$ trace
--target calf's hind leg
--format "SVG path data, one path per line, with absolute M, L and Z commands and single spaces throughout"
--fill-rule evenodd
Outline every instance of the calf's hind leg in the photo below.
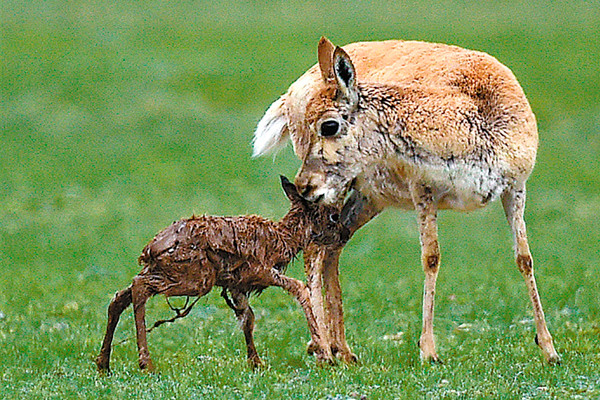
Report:
M 138 351 L 139 356 L 138 361 L 140 369 L 150 371 L 154 370 L 154 367 L 150 357 L 147 342 L 147 333 L 145 319 L 145 307 L 147 300 L 152 296 L 150 288 L 143 276 L 138 276 L 133 279 L 132 287 L 132 298 L 134 313 Z
M 109 371 L 109 367 L 111 351 L 111 347 L 115 329 L 118 323 L 121 313 L 132 303 L 132 287 L 130 286 L 125 289 L 116 293 L 114 298 L 112 299 L 108 308 L 108 318 L 107 327 L 100 353 L 95 361 L 100 372 Z
M 227 294 L 227 289 L 224 288 L 221 294 L 227 304 L 234 312 L 241 325 L 245 338 L 247 349 L 247 356 L 248 362 L 252 368 L 262 365 L 262 362 L 259 357 L 253 339 L 254 322 L 255 316 L 249 304 L 247 295 L 236 290 L 231 291 L 232 298 L 231 300 Z
M 536 342 L 541 349 L 546 360 L 550 364 L 556 364 L 560 363 L 560 358 L 554 348 L 552 338 L 547 327 L 544 314 L 533 271 L 533 262 L 528 243 L 524 218 L 524 212 L 526 196 L 526 190 L 524 185 L 521 189 L 512 188 L 506 191 L 502 196 L 502 201 L 507 219 L 511 227 L 513 235 L 515 253 L 517 265 L 525 281 L 533 308 L 537 334 L 536 335 Z

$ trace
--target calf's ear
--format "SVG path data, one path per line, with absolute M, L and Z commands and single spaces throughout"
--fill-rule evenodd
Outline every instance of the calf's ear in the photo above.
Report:
M 290 182 L 288 178 L 283 175 L 280 175 L 281 184 L 284 191 L 286 195 L 291 202 L 302 202 L 303 200 L 298 191 L 294 183 Z

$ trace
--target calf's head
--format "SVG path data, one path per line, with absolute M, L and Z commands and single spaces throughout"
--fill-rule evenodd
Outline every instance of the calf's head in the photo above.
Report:
M 350 235 L 349 230 L 340 221 L 338 207 L 309 201 L 300 195 L 295 185 L 282 175 L 281 182 L 284 191 L 291 203 L 291 212 L 297 211 L 301 217 L 296 223 L 304 225 L 307 233 L 307 240 L 314 242 L 321 245 L 342 245 L 346 243 Z

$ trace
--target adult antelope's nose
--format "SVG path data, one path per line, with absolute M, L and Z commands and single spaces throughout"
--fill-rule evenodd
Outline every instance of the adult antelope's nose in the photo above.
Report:
M 298 175 L 295 180 L 295 184 L 297 188 L 300 195 L 307 200 L 312 201 L 311 196 L 315 189 L 315 186 L 310 182 L 310 178 L 302 175 Z
M 311 195 L 314 191 L 314 187 L 312 185 L 308 184 L 302 190 L 300 194 L 301 194 L 301 196 L 308 200 L 313 200 Z

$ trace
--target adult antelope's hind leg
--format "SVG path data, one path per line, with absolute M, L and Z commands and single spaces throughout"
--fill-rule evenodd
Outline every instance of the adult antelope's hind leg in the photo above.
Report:
M 127 288 L 116 293 L 113 299 L 112 299 L 108 308 L 108 318 L 107 327 L 100 352 L 95 361 L 99 371 L 104 372 L 104 371 L 109 372 L 109 367 L 112 341 L 117 324 L 122 313 L 132 302 L 132 293 L 131 286 L 127 287 Z
M 440 261 L 440 254 L 437 230 L 437 206 L 434 200 L 431 188 L 421 183 L 415 183 L 410 186 L 411 194 L 417 214 L 419 226 L 421 249 L 421 261 L 425 274 L 425 278 L 423 302 L 423 319 L 422 332 L 419 343 L 421 358 L 424 361 L 441 362 L 436 352 L 433 327 L 435 290 Z
M 241 326 L 245 339 L 247 350 L 247 358 L 249 365 L 253 368 L 260 366 L 263 364 L 259 356 L 254 343 L 253 334 L 255 317 L 253 311 L 249 305 L 248 296 L 241 292 L 235 290 L 231 290 L 232 300 L 229 299 L 226 289 L 223 290 L 221 294 L 227 304 L 234 312 Z
M 348 364 L 357 362 L 358 358 L 350 349 L 346 339 L 343 312 L 342 292 L 339 277 L 339 259 L 341 254 L 342 248 L 328 249 L 324 247 L 325 252 L 324 254 L 322 270 L 323 285 L 325 293 L 326 315 L 326 323 L 329 328 L 329 336 L 331 351 L 338 357 Z
M 560 362 L 560 358 L 554 348 L 552 338 L 547 327 L 543 310 L 534 275 L 533 266 L 533 261 L 528 244 L 524 214 L 526 195 L 526 190 L 524 185 L 519 189 L 511 188 L 502 195 L 502 201 L 507 219 L 511 227 L 514 241 L 514 247 L 517 265 L 525 281 L 533 308 L 537 334 L 536 335 L 536 342 L 540 347 L 547 362 L 551 364 L 556 364 Z

